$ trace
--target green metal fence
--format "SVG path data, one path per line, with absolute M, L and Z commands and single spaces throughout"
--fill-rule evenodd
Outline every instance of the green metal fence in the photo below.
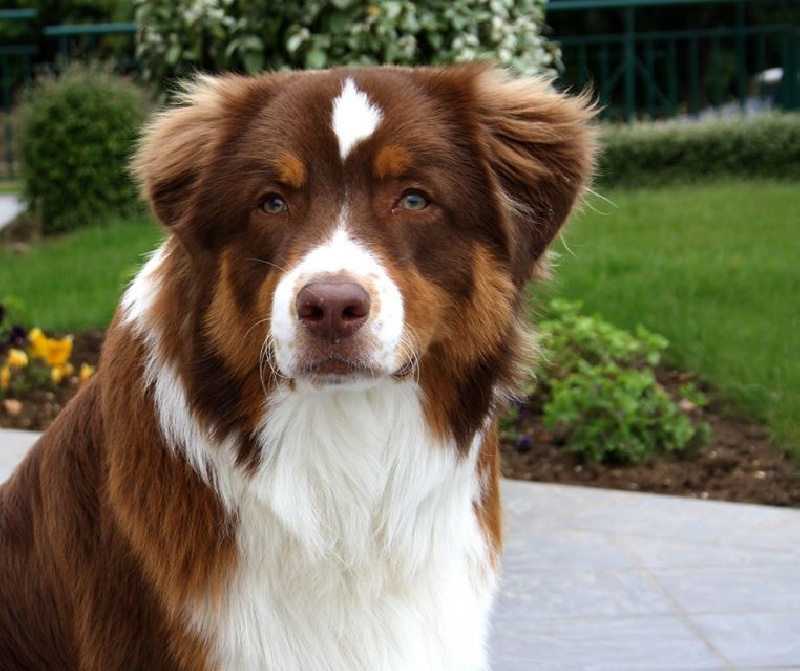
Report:
M 767 0 L 550 0 L 547 9 L 551 18 L 562 12 L 590 11 L 608 12 L 622 17 L 623 31 L 608 34 L 554 35 L 562 47 L 564 68 L 559 80 L 564 87 L 581 88 L 588 84 L 594 88 L 609 118 L 629 121 L 638 118 L 672 117 L 680 114 L 697 115 L 707 109 L 742 109 L 773 106 L 786 110 L 800 110 L 800 0 L 785 0 L 797 7 L 797 20 L 787 25 L 748 25 L 746 8 Z M 135 23 L 49 26 L 41 30 L 35 28 L 36 10 L 0 10 L 0 27 L 11 25 L 30 28 L 11 43 L 3 44 L 4 32 L 0 32 L 0 86 L 2 98 L 2 133 L 0 137 L 0 180 L 16 177 L 11 114 L 15 92 L 32 77 L 34 66 L 57 68 L 57 63 L 41 64 L 40 45 L 63 61 L 74 59 L 109 59 L 123 72 L 136 71 L 135 38 L 137 27 Z M 659 7 L 712 4 L 725 4 L 732 10 L 730 24 L 710 29 L 642 32 L 637 26 L 643 12 Z M 778 73 L 782 75 L 777 83 L 770 78 Z
M 556 35 L 563 52 L 564 71 L 561 76 L 562 83 L 576 89 L 591 84 L 603 103 L 606 117 L 621 119 L 672 117 L 679 114 L 698 115 L 704 110 L 721 109 L 765 109 L 773 106 L 786 110 L 800 110 L 800 3 L 795 3 L 798 19 L 791 25 L 747 25 L 746 10 L 748 3 L 743 0 L 551 0 L 547 6 L 550 13 L 586 10 L 606 10 L 623 14 L 624 31 L 619 33 L 572 36 Z M 640 32 L 637 28 L 637 16 L 653 7 L 712 4 L 726 4 L 732 11 L 731 25 L 708 29 Z
M 0 125 L 2 125 L 2 135 L 0 139 L 0 180 L 14 179 L 16 177 L 13 147 L 13 136 L 12 113 L 14 91 L 19 87 L 20 83 L 30 79 L 33 71 L 33 59 L 38 50 L 36 44 L 20 42 L 6 45 L 0 42 L 0 95 L 2 99 L 2 107 L 0 111 Z M 36 9 L 18 9 L 16 10 L 0 10 L 0 22 L 17 25 L 23 28 L 36 17 Z

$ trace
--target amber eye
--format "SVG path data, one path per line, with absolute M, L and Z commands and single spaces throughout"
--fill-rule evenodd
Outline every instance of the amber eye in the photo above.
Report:
M 411 211 L 420 211 L 426 209 L 429 203 L 426 197 L 421 191 L 411 189 L 406 191 L 397 203 L 396 207 Z
M 288 211 L 288 206 L 285 200 L 277 195 L 273 194 L 266 197 L 263 201 L 261 206 L 262 210 L 268 214 L 279 214 Z

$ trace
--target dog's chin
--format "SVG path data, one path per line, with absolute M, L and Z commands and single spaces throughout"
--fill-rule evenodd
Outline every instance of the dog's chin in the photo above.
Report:
M 402 380 L 412 377 L 416 368 L 417 358 L 413 357 L 398 368 L 394 370 L 379 366 L 366 365 L 362 362 L 349 360 L 337 357 L 330 357 L 325 359 L 312 362 L 285 376 L 304 386 L 319 390 L 354 390 L 365 389 L 387 380 Z

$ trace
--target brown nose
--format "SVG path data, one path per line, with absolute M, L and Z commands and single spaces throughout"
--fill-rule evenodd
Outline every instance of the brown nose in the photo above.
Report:
M 296 306 L 299 319 L 312 335 L 331 341 L 335 341 L 353 334 L 366 322 L 370 309 L 370 298 L 365 289 L 357 283 L 325 281 L 309 283 L 297 295 Z

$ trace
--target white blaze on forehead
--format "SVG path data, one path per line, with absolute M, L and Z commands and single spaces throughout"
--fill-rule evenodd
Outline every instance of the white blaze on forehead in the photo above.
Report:
M 367 94 L 357 89 L 353 79 L 347 77 L 340 95 L 333 100 L 332 129 L 338 140 L 342 159 L 346 159 L 351 150 L 357 143 L 370 137 L 382 119 L 382 111 L 370 101 Z

